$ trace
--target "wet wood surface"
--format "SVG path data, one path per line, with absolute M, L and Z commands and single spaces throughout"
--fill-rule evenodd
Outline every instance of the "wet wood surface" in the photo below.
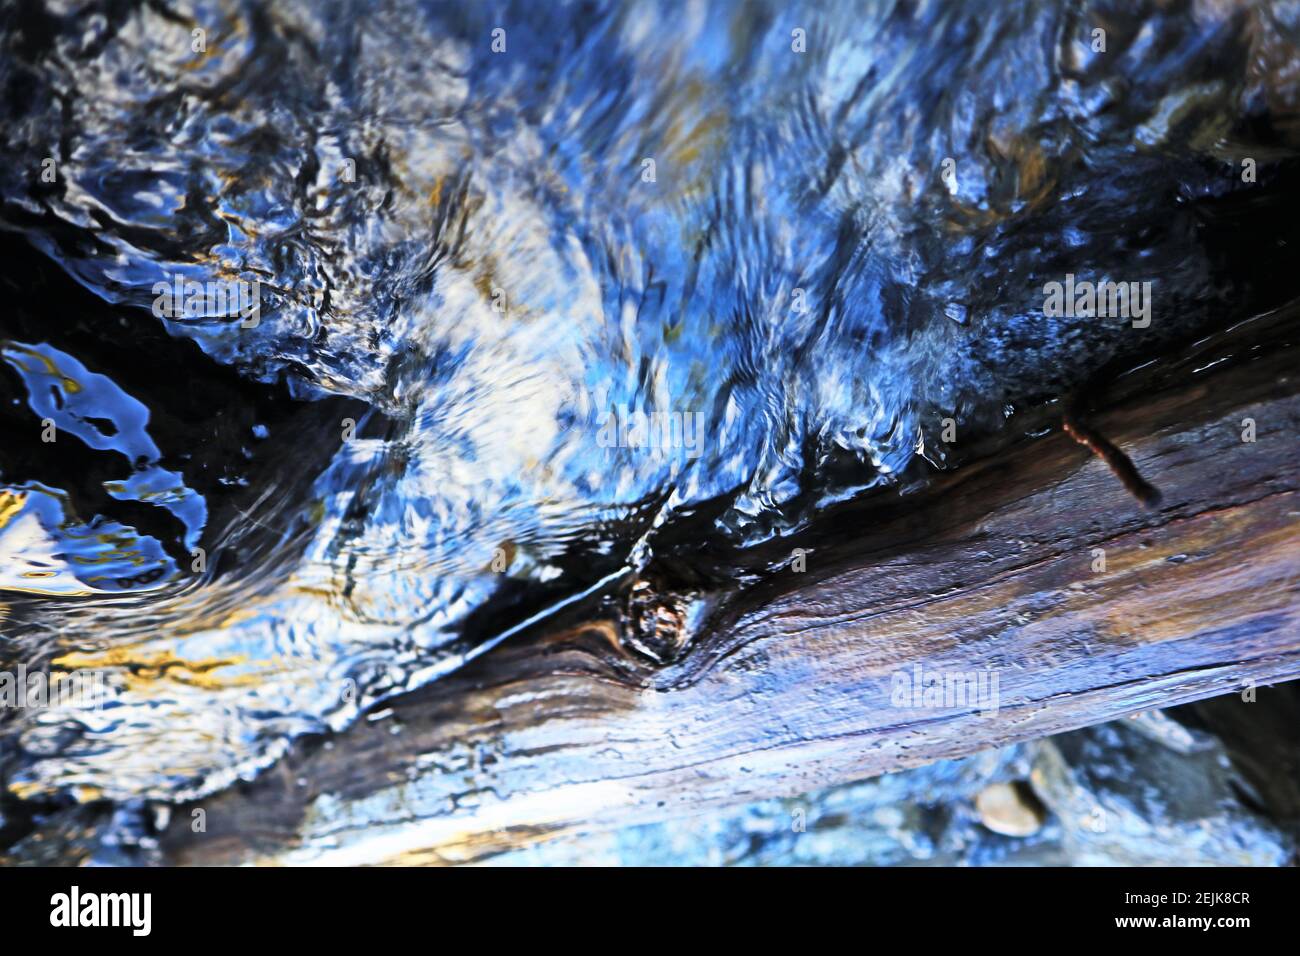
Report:
M 1300 677 L 1300 382 L 1293 320 L 1257 321 L 1170 361 L 1120 377 L 1095 395 L 1087 421 L 1124 452 L 1162 496 L 1157 508 L 1142 508 L 1104 463 L 1061 431 L 1059 407 L 1039 410 L 1045 433 L 998 449 L 974 449 L 969 462 L 903 494 L 874 494 L 835 510 L 811 532 L 747 554 L 743 584 L 648 585 L 634 592 L 634 623 L 600 603 L 514 639 L 441 682 L 398 699 L 331 740 L 307 740 L 259 780 L 176 810 L 161 842 L 168 862 L 444 863 L 469 861 L 576 829 L 596 830 L 690 814 L 717 806 L 788 795 L 1192 700 Z M 902 691 L 934 679 L 975 689 L 979 697 L 936 700 Z M 1254 419 L 1255 441 L 1243 441 L 1244 419 Z M 195 809 L 202 809 L 206 830 L 193 832 Z

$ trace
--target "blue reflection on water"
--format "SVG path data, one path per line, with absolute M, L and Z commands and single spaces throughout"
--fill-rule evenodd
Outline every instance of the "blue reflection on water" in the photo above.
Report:
M 105 302 L 145 322 L 159 282 L 258 282 L 262 321 L 248 328 L 218 307 L 156 321 L 252 381 L 284 381 L 298 399 L 346 396 L 367 402 L 373 416 L 270 439 L 337 451 L 301 493 L 260 487 L 218 528 L 186 468 L 165 463 L 146 429 L 150 411 L 94 367 L 44 341 L 6 347 L 32 412 L 86 445 L 130 460 L 108 494 L 165 508 L 184 528 L 174 543 L 143 535 L 131 546 L 160 573 L 127 588 L 132 601 L 17 604 L 8 628 L 22 653 L 75 648 L 79 665 L 107 667 L 132 721 L 85 733 L 53 759 L 25 760 L 13 779 L 29 792 L 86 786 L 113 797 L 209 789 L 274 759 L 295 733 L 347 724 L 366 703 L 435 677 L 473 651 L 456 642 L 467 617 L 527 584 L 562 602 L 651 558 L 656 529 L 709 500 L 723 502 L 706 533 L 740 545 L 802 526 L 822 503 L 894 481 L 918 456 L 944 464 L 943 420 L 974 436 L 999 429 L 1010 409 L 1064 392 L 1113 359 L 1145 357 L 1196 329 L 1246 313 L 1285 250 L 1239 243 L 1253 275 L 1227 268 L 1246 188 L 1234 171 L 1245 150 L 1258 151 L 1263 175 L 1294 156 L 1294 7 L 1180 4 L 635 2 L 622 4 L 230 2 L 4 15 L 4 149 L 3 220 Z M 50 505 L 60 494 L 12 475 L 10 514 L 36 507 L 45 557 L 79 579 L 118 579 L 123 554 L 93 556 L 74 541 L 134 532 Z M 1122 316 L 1045 316 L 1042 287 L 1068 273 L 1157 284 L 1153 327 L 1137 330 Z M 258 533 L 275 542 L 225 574 L 177 571 L 175 561 L 199 546 L 215 561 Z M 16 517 L 0 529 L 5 561 L 35 546 Z M 40 728 L 12 726 L 20 751 Z

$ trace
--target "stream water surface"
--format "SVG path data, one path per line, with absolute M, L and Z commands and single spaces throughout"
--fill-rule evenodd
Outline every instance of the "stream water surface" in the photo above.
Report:
M 548 609 L 636 578 L 665 526 L 696 520 L 699 535 L 741 546 L 800 528 L 829 503 L 893 482 L 909 467 L 945 467 L 953 442 L 1015 429 L 1017 411 L 1067 393 L 1114 363 L 1147 361 L 1175 343 L 1294 299 L 1300 130 L 1300 9 L 1293 3 L 756 2 L 278 2 L 0 3 L 0 289 L 0 659 L 7 667 L 103 677 L 96 694 L 2 712 L 0 775 L 17 798 L 174 800 L 213 790 L 270 764 L 298 734 L 343 727 L 372 702 L 432 680 Z

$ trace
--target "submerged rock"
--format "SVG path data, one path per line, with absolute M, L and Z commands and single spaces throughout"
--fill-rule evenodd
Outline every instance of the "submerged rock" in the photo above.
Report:
M 976 796 L 975 803 L 982 824 L 995 833 L 1013 837 L 1025 837 L 1034 834 L 1042 827 L 1045 816 L 1043 806 L 1023 782 L 1017 781 L 1008 783 L 995 783 L 987 787 Z

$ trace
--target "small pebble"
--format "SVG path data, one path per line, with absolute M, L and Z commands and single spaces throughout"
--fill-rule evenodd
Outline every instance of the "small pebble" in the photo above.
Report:
M 975 802 L 982 824 L 991 831 L 1007 836 L 1018 837 L 1029 836 L 1041 830 L 1045 817 L 1044 809 L 1025 784 L 1013 782 L 992 784 L 979 793 Z

